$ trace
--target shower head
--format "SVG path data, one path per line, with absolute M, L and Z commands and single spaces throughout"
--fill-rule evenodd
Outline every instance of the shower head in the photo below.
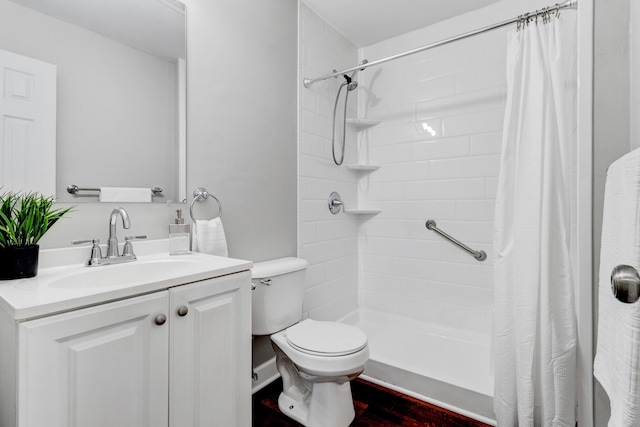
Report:
M 346 84 L 347 85 L 347 89 L 348 91 L 352 91 L 356 89 L 358 85 L 358 82 L 354 80 L 353 79 L 353 73 L 352 76 L 344 75 L 342 76 L 345 78 L 346 82 L 342 84 Z
M 358 72 L 364 70 L 364 68 L 358 70 L 358 69 L 354 70 L 350 76 L 344 75 L 345 78 L 347 82 L 347 87 L 348 91 L 352 91 L 356 89 L 358 85 L 358 83 L 355 79 L 356 76 Z M 368 63 L 368 60 L 364 59 L 360 64 L 361 65 Z

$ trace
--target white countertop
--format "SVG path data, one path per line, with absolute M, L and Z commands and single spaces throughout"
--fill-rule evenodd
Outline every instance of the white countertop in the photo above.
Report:
M 179 285 L 249 270 L 253 266 L 251 261 L 194 253 L 188 255 L 168 256 L 168 240 L 157 241 L 136 242 L 135 249 L 138 260 L 128 263 L 95 267 L 85 267 L 84 263 L 90 252 L 89 247 L 41 250 L 38 274 L 35 278 L 12 280 L 0 280 L 0 308 L 17 320 L 23 320 L 75 309 L 161 290 Z M 141 268 L 145 274 L 139 274 Z

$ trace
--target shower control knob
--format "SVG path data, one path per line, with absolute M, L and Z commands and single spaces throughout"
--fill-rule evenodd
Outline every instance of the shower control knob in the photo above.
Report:
M 624 303 L 634 303 L 640 299 L 640 276 L 634 267 L 627 265 L 619 265 L 614 267 L 611 274 L 611 288 L 615 298 Z
M 166 322 L 167 318 L 164 314 L 161 314 L 155 317 L 155 324 L 159 326 L 163 325 Z
M 333 214 L 337 214 L 344 206 L 343 202 L 339 193 L 333 191 L 330 195 L 328 202 L 328 207 L 331 213 Z
M 183 317 L 187 315 L 188 311 L 188 307 L 184 306 L 182 306 L 178 308 L 177 313 L 180 317 Z

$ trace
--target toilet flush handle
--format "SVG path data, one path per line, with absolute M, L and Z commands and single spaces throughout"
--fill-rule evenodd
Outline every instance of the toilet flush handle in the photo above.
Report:
M 260 282 L 260 284 L 268 286 L 271 286 L 271 279 L 261 279 Z M 251 285 L 251 289 L 254 290 L 256 289 L 256 285 L 253 281 Z

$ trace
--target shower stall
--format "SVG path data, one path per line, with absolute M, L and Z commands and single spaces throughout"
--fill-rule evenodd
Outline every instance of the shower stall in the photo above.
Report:
M 492 424 L 493 363 L 492 328 L 493 308 L 493 222 L 506 94 L 506 45 L 508 26 L 359 71 L 357 88 L 350 93 L 345 121 L 332 119 L 334 103 L 344 79 L 340 76 L 302 85 L 302 78 L 324 76 L 330 70 L 350 69 L 367 58 L 370 62 L 473 30 L 512 17 L 545 4 L 533 0 L 513 6 L 507 1 L 369 46 L 355 46 L 303 2 L 300 6 L 299 47 L 299 256 L 308 260 L 304 314 L 315 319 L 340 320 L 360 326 L 367 334 L 372 355 L 364 374 L 365 378 Z M 425 226 L 427 219 L 474 250 L 487 252 L 487 260 L 480 260 Z M 344 164 L 337 167 L 331 159 L 332 122 L 336 121 L 335 135 L 345 134 Z M 332 215 L 327 208 L 327 199 L 334 190 L 341 193 L 346 213 Z M 573 241 L 576 259 L 580 250 Z M 582 173 L 576 166 L 576 177 Z

